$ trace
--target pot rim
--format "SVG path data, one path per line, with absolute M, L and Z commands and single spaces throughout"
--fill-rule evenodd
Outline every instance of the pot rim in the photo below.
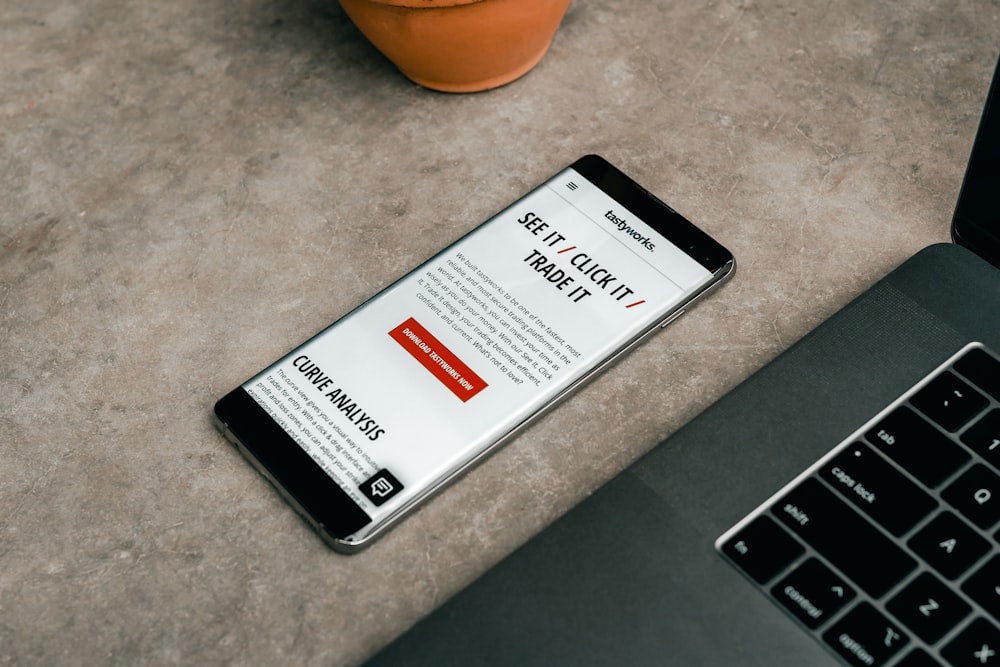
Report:
M 418 9 L 425 9 L 442 8 L 474 4 L 488 1 L 486 0 L 362 0 L 369 3 L 396 7 L 400 7 Z

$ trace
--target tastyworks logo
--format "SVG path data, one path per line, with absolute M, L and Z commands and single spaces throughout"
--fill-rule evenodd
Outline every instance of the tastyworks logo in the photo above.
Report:
M 613 210 L 610 210 L 603 216 L 610 221 L 622 232 L 631 237 L 638 243 L 651 252 L 655 249 L 655 245 L 652 241 L 649 236 L 644 235 L 639 231 L 631 227 L 627 220 L 616 215 Z

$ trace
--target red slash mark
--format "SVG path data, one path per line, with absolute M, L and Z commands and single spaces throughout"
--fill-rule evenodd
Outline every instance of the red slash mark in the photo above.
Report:
M 557 254 L 561 254 L 575 249 L 577 246 L 574 245 L 566 248 L 557 252 Z
M 635 306 L 637 306 L 645 302 L 644 298 L 643 300 L 638 301 L 630 304 L 625 307 L 627 308 L 631 308 Z

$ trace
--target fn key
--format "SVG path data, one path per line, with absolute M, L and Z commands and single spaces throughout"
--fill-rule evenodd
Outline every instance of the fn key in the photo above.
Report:
M 722 545 L 722 551 L 729 559 L 759 584 L 766 583 L 804 553 L 804 548 L 769 516 L 761 515 L 739 531 Z

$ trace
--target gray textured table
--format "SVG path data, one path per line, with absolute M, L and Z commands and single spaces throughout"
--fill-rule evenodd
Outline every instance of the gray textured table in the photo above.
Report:
M 815 3 L 762 0 L 699 3 L 575 0 L 546 59 L 526 79 L 473 97 L 430 93 L 411 84 L 366 43 L 332 0 L 191 1 L 5 0 L 0 12 L 0 664 L 117 665 L 161 664 L 334 665 L 357 663 L 596 488 L 915 250 L 948 237 L 948 224 L 998 48 L 1000 10 L 991 0 Z M 359 556 L 330 552 L 209 424 L 211 404 L 230 388 L 553 172 L 587 151 L 603 154 L 728 245 L 741 262 L 737 279 Z

